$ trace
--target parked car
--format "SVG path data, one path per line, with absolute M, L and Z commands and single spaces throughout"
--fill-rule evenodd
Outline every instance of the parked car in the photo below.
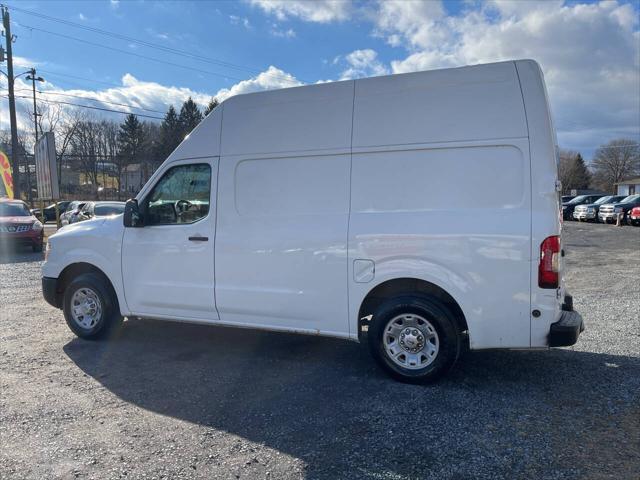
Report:
M 49 221 L 56 221 L 56 203 L 54 203 L 44 208 L 44 215 L 42 215 L 39 208 L 35 208 L 31 210 L 31 213 L 37 217 L 45 223 Z M 59 215 L 62 215 L 66 210 L 71 201 L 61 201 L 57 203 Z
M 556 192 L 558 185 L 554 133 L 541 69 L 535 61 L 525 60 L 320 84 L 232 96 L 206 117 L 165 161 L 138 194 L 126 203 L 124 215 L 68 226 L 50 237 L 48 257 L 42 268 L 43 298 L 63 311 L 68 327 L 81 338 L 108 337 L 124 316 L 170 320 L 321 335 L 366 342 L 375 360 L 391 375 L 406 382 L 430 382 L 451 369 L 466 343 L 473 349 L 524 349 L 573 345 L 584 326 L 564 288 L 561 229 Z
M 43 225 L 30 211 L 26 203 L 19 200 L 13 200 L 6 198 L 0 198 L 0 246 L 11 245 L 26 245 L 31 246 L 34 252 L 41 252 L 43 249 L 44 230 Z
M 581 195 L 574 198 L 568 202 L 562 204 L 562 216 L 563 220 L 573 220 L 573 213 L 576 206 L 581 205 L 591 204 L 605 195 Z
M 84 206 L 88 202 L 84 201 L 71 201 L 67 208 L 60 218 L 62 227 L 69 224 L 74 222 L 80 211 Z
M 573 219 L 580 221 L 584 220 L 589 221 L 597 221 L 598 216 L 598 212 L 601 205 L 608 203 L 614 203 L 621 200 L 625 198 L 625 196 L 615 196 L 611 195 L 609 196 L 602 197 L 593 203 L 589 204 L 585 204 L 576 206 L 573 213 Z
M 640 225 L 640 206 L 631 209 L 628 216 L 628 223 L 629 225 L 638 226 Z
M 627 213 L 631 211 L 634 207 L 640 206 L 640 193 L 628 196 L 616 203 L 608 203 L 601 206 L 599 210 L 598 217 L 600 221 L 605 223 L 616 222 L 618 215 L 622 214 L 622 222 L 626 222 Z
M 576 197 L 575 195 L 565 195 L 561 197 L 561 203 L 564 204 L 568 202 Z
M 124 211 L 125 202 L 107 201 L 98 201 L 94 202 L 87 202 L 77 215 L 73 223 L 95 218 L 99 218 L 122 214 Z

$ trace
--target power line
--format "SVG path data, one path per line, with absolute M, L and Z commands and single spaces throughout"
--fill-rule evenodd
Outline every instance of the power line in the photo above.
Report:
M 154 113 L 164 114 L 166 112 L 155 110 L 133 105 L 109 101 L 90 97 L 59 92 L 54 92 L 42 90 L 37 90 L 37 93 L 41 94 L 50 95 L 55 95 L 69 97 L 98 102 L 101 103 L 141 110 Z M 30 91 L 27 89 L 16 89 L 16 91 Z
M 39 28 L 14 22 L 19 26 L 33 31 L 37 31 L 82 43 L 98 47 L 139 58 L 140 58 L 152 61 L 205 74 L 241 81 L 246 80 L 240 78 L 197 68 L 168 61 L 136 53 L 90 41 L 68 35 Z
M 119 88 L 124 86 L 119 84 L 114 83 L 101 81 L 84 77 L 82 77 L 50 71 L 49 70 L 37 69 L 42 73 L 44 73 L 50 76 L 66 77 L 90 82 Z M 72 84 L 74 82 L 67 82 Z M 75 83 L 76 86 L 80 84 Z
M 139 117 L 161 120 L 163 120 L 163 117 L 154 116 L 127 111 L 117 110 L 93 106 L 78 104 L 69 102 L 50 100 L 41 99 L 40 101 L 45 103 L 65 105 L 108 112 L 121 114 L 128 115 L 133 114 Z M 15 98 L 27 99 L 31 99 L 33 97 L 27 96 L 15 95 Z M 4 95 L 2 96 L 8 99 L 8 96 Z
M 170 47 L 151 42 L 126 35 L 97 28 L 63 19 L 16 7 L 10 7 L 16 11 L 50 21 L 96 33 L 118 39 L 139 44 L 150 48 L 154 48 L 165 52 L 190 58 L 203 62 L 233 69 L 245 71 L 253 73 L 264 73 L 271 76 L 278 77 L 283 79 L 290 80 L 288 76 L 282 75 L 275 73 L 266 73 L 262 70 L 254 67 L 250 67 L 196 54 L 191 52 Z

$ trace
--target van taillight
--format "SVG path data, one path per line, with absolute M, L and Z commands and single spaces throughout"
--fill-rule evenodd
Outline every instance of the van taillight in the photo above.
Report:
M 540 249 L 539 271 L 538 282 L 540 288 L 549 289 L 554 289 L 559 287 L 559 272 L 560 250 L 560 236 L 549 236 L 542 243 Z

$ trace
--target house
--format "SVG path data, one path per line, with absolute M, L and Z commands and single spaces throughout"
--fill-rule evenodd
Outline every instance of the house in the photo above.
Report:
M 121 181 L 121 189 L 126 192 L 136 194 L 144 184 L 146 180 L 144 177 L 142 166 L 140 163 L 128 164 L 123 171 Z
M 620 182 L 615 183 L 617 190 L 617 195 L 632 195 L 640 192 L 640 177 L 624 180 Z

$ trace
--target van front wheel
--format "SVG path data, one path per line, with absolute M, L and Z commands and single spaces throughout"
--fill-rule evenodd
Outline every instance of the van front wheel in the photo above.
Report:
M 69 328 L 79 337 L 91 340 L 103 338 L 120 325 L 122 321 L 116 297 L 109 285 L 101 276 L 93 273 L 86 273 L 80 275 L 68 284 L 64 293 L 63 312 Z
M 460 354 L 461 340 L 454 316 L 446 306 L 435 298 L 418 296 L 403 296 L 386 301 L 377 308 L 372 317 L 368 332 L 369 347 L 374 358 L 390 375 L 401 381 L 409 383 L 428 383 L 434 381 L 451 369 Z

